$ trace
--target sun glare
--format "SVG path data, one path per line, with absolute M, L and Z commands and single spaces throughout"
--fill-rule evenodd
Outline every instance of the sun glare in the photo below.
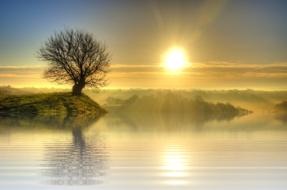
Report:
M 183 185 L 187 183 L 186 178 L 189 174 L 188 175 L 189 167 L 188 165 L 190 161 L 189 155 L 185 153 L 187 152 L 183 146 L 171 145 L 169 145 L 162 153 L 162 164 L 161 168 L 162 172 L 162 176 L 164 177 L 164 181 L 163 182 L 168 184 L 171 185 Z
M 170 71 L 175 72 L 180 70 L 185 66 L 186 62 L 186 58 L 185 54 L 183 50 L 179 48 L 173 48 L 166 54 L 165 59 L 165 68 Z

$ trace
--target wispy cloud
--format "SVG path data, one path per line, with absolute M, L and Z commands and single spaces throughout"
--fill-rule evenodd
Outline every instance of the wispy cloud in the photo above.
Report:
M 114 65 L 111 70 L 112 72 L 111 81 L 114 81 L 114 85 L 122 84 L 121 81 L 126 84 L 133 84 L 159 87 L 173 87 L 172 85 L 184 88 L 210 88 L 208 87 L 217 88 L 238 88 L 236 87 L 245 88 L 286 88 L 287 74 L 287 63 L 259 64 L 241 64 L 229 62 L 211 62 L 207 63 L 194 63 L 185 69 L 180 73 L 176 75 L 172 75 L 159 64 L 151 65 Z
M 209 63 L 194 63 L 184 69 L 183 73 L 186 74 L 198 73 L 203 74 L 223 74 L 227 75 L 232 74 L 240 74 L 240 75 L 248 73 L 264 74 L 287 74 L 287 63 L 262 64 L 242 64 L 227 62 L 211 62 Z M 130 65 L 118 64 L 112 66 L 111 70 L 112 72 L 129 73 L 152 73 L 165 72 L 165 70 L 160 64 L 150 65 L 152 64 L 142 65 Z
M 134 65 L 122 64 L 112 64 L 111 71 L 108 75 L 111 87 L 173 87 L 171 85 L 190 88 L 191 87 L 197 88 L 206 87 L 204 88 L 213 87 L 243 87 L 250 88 L 258 86 L 286 88 L 287 74 L 287 63 L 259 64 L 241 64 L 229 62 L 209 62 L 207 63 L 194 63 L 188 67 L 187 67 L 180 73 L 176 75 L 173 75 L 168 72 L 159 64 Z M 35 84 L 52 85 L 43 78 L 43 72 L 46 68 L 46 66 L 35 66 L 37 67 L 27 66 L 0 66 L 0 85 L 15 84 L 21 84 L 27 86 Z

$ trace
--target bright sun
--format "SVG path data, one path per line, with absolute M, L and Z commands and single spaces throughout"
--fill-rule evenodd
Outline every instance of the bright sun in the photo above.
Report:
M 179 48 L 172 48 L 166 55 L 164 65 L 165 63 L 165 68 L 169 70 L 170 71 L 175 72 L 180 70 L 185 66 L 186 62 L 186 58 L 185 54 L 183 50 Z

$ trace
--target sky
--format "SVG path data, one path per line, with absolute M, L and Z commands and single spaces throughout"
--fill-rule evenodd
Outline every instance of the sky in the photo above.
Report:
M 222 89 L 226 88 L 287 89 L 287 1 L 281 0 L 193 0 L 143 0 L 139 1 L 129 0 L 39 0 L 1 0 L 0 13 L 0 86 L 7 85 L 19 87 L 59 87 L 43 78 L 43 72 L 47 67 L 47 63 L 39 60 L 36 53 L 46 40 L 54 33 L 68 28 L 74 28 L 92 33 L 96 39 L 104 43 L 112 54 L 111 70 L 107 77 L 109 81 L 108 88 L 183 88 Z M 172 74 L 162 67 L 164 54 L 172 47 L 179 47 L 183 49 L 188 59 L 187 67 L 178 73 Z

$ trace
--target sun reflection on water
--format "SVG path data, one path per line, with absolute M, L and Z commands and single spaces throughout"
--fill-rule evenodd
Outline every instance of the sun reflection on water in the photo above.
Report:
M 171 145 L 173 146 L 167 146 L 167 147 L 162 153 L 162 158 L 161 163 L 162 161 L 161 168 L 162 172 L 161 174 L 164 178 L 164 182 L 165 184 L 174 185 L 182 185 L 187 184 L 187 182 L 186 177 L 189 176 L 189 167 L 190 157 L 185 149 L 185 147 L 181 146 Z

